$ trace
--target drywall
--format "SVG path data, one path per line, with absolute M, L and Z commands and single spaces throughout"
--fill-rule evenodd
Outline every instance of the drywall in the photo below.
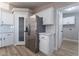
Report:
M 63 17 L 75 16 L 75 25 L 64 25 L 63 28 L 63 36 L 72 40 L 78 40 L 78 36 L 79 28 L 79 13 L 66 13 L 68 14 L 64 14 Z

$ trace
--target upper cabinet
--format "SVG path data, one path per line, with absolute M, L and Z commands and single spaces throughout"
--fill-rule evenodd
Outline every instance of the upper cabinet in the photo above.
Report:
M 1 8 L 0 10 L 0 21 L 1 19 Z
M 6 24 L 13 24 L 14 23 L 13 18 L 13 14 L 11 12 L 7 12 L 7 13 L 6 17 L 7 16 L 6 20 L 7 20 Z
M 72 17 L 67 17 L 63 18 L 63 25 L 75 24 L 75 16 L 70 16 Z
M 44 10 L 37 13 L 35 14 L 38 15 L 39 17 L 43 17 L 43 25 L 49 25 L 54 24 L 54 9 L 55 8 L 51 7 L 49 8 L 48 8 Z
M 0 10 L 0 26 L 2 22 L 1 15 L 1 8 Z
M 11 11 L 1 9 L 0 11 L 0 15 L 1 19 L 0 17 L 0 22 L 1 26 L 3 24 L 9 25 L 13 25 L 14 21 L 13 23 L 13 17 L 12 12 L 9 12 Z

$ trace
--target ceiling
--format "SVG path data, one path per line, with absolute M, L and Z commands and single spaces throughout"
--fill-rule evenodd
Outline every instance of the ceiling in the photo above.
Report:
M 9 4 L 15 6 L 13 7 L 24 8 L 28 8 L 32 9 L 37 7 L 49 4 L 52 4 L 54 6 L 58 6 L 59 5 L 64 6 L 62 5 L 67 5 L 75 3 L 76 2 L 9 2 Z
M 63 13 L 79 13 L 79 5 L 71 7 L 70 7 L 63 10 Z
M 28 8 L 35 11 L 35 13 L 37 9 L 38 10 L 40 7 L 48 5 L 51 5 L 58 8 L 62 7 L 76 3 L 78 2 L 9 2 L 10 5 L 13 5 L 13 7 L 22 8 Z M 74 10 L 68 11 L 65 10 L 62 12 L 67 13 L 75 13 L 79 12 L 79 6 L 77 6 Z M 35 9 L 36 7 L 36 10 L 33 10 Z
M 13 7 L 24 8 L 30 8 L 30 9 L 38 7 L 44 5 L 50 4 L 52 2 L 11 2 L 8 4 L 15 6 Z

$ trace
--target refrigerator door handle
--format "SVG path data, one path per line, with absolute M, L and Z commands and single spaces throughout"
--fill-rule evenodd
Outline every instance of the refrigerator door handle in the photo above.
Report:
M 28 32 L 28 28 L 27 26 L 24 32 Z
M 29 24 L 28 31 L 28 35 L 30 35 L 31 29 Z

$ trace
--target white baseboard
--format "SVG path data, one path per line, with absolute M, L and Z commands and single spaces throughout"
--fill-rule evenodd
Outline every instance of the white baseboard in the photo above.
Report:
M 70 41 L 78 43 L 78 40 L 76 40 L 65 38 L 66 39 L 62 39 L 65 40 Z
M 18 45 L 25 45 L 25 42 L 18 42 L 14 44 L 15 46 Z

